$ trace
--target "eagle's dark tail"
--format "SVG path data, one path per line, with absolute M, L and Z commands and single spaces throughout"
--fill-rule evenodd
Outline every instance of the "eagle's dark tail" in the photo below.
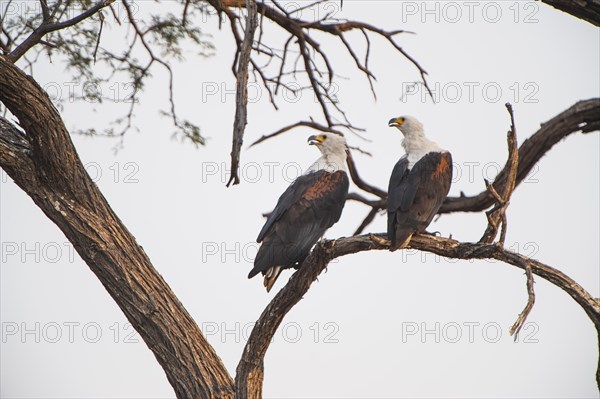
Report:
M 266 288 L 267 292 L 271 292 L 270 291 L 276 281 L 282 270 L 283 270 L 281 266 L 274 266 L 270 268 L 264 273 L 264 285 Z
M 269 292 L 283 269 L 288 267 L 285 262 L 286 258 L 290 256 L 286 251 L 286 247 L 278 241 L 274 242 L 269 237 L 264 240 L 256 256 L 254 263 L 254 267 L 247 277 L 252 278 L 260 272 L 264 275 L 264 285 Z
M 272 243 L 265 240 L 259 249 L 257 253 L 254 261 L 254 265 L 253 269 L 249 273 L 248 278 L 252 278 L 260 272 L 265 275 L 266 271 L 270 269 L 272 265 L 278 262 L 276 251 L 278 247 L 277 245 Z
M 412 230 L 407 229 L 397 228 L 393 237 L 392 237 L 389 250 L 393 252 L 399 249 L 401 249 L 407 246 L 413 234 Z

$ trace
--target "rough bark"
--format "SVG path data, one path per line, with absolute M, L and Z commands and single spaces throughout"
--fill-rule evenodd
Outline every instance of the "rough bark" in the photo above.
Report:
M 165 372 L 178 398 L 233 398 L 233 382 L 222 362 L 203 336 L 198 327 L 167 284 L 153 266 L 142 248 L 112 210 L 99 190 L 86 173 L 60 116 L 43 90 L 4 56 L 0 55 L 0 100 L 17 118 L 25 133 L 21 133 L 5 120 L 0 123 L 0 165 L 16 183 L 61 230 L 101 282 L 154 354 Z
M 582 19 L 596 26 L 600 26 L 600 0 L 541 0 L 545 3 L 564 12 L 568 13 L 580 19 Z

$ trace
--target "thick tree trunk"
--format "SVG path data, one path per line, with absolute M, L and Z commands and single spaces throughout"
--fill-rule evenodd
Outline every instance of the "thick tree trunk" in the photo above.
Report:
M 154 354 L 164 370 L 178 398 L 233 398 L 233 382 L 220 359 L 200 331 L 197 325 L 153 266 L 142 248 L 112 210 L 99 190 L 86 173 L 60 116 L 43 90 L 4 56 L 0 55 L 0 100 L 17 117 L 26 134 L 22 134 L 5 120 L 0 120 L 0 165 L 9 175 L 62 231 L 98 278 Z

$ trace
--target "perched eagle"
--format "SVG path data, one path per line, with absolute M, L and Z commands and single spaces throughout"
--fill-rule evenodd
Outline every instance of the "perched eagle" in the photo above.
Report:
M 254 262 L 254 266 L 247 278 L 251 278 L 260 272 L 264 275 L 264 285 L 269 292 L 282 270 L 291 267 L 298 268 L 309 253 L 314 244 L 322 237 L 326 230 L 339 220 L 343 209 L 348 191 L 349 181 L 346 171 L 346 142 L 342 135 L 330 133 L 308 137 L 308 144 L 317 146 L 322 155 L 304 174 L 296 179 L 280 197 L 275 208 L 270 214 L 256 241 L 262 243 Z
M 425 137 L 423 126 L 415 117 L 406 116 L 391 119 L 388 126 L 397 128 L 405 135 L 402 144 L 406 153 L 396 164 L 391 174 L 388 191 L 387 209 L 388 215 L 388 236 L 391 251 L 405 247 L 413 234 L 425 231 L 447 196 L 451 184 L 452 170 L 452 158 L 449 152 Z

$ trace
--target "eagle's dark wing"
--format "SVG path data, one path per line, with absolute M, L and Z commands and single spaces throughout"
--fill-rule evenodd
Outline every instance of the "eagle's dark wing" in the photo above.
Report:
M 408 166 L 408 161 L 404 156 L 396 165 L 391 175 L 388 196 L 388 237 L 391 242 L 390 250 L 395 250 L 402 246 L 411 235 L 425 230 L 439 209 L 446 197 L 450 187 L 452 175 L 452 159 L 449 152 L 432 152 L 421 158 L 409 171 Z
M 405 155 L 395 165 L 391 174 L 388 189 L 387 207 L 388 215 L 388 238 L 393 244 L 395 240 L 396 212 L 400 209 L 401 203 L 407 188 L 406 182 L 409 171 L 408 167 L 410 163 Z
M 347 174 L 343 171 L 329 172 L 322 170 L 298 177 L 280 197 L 276 206 L 266 222 L 258 236 L 257 241 L 262 243 L 254 262 L 254 267 L 249 274 L 249 279 L 260 272 L 265 272 L 272 267 L 279 265 L 282 269 L 292 267 L 305 258 L 313 246 L 329 227 L 339 220 L 345 203 L 345 199 L 348 192 L 349 182 Z

